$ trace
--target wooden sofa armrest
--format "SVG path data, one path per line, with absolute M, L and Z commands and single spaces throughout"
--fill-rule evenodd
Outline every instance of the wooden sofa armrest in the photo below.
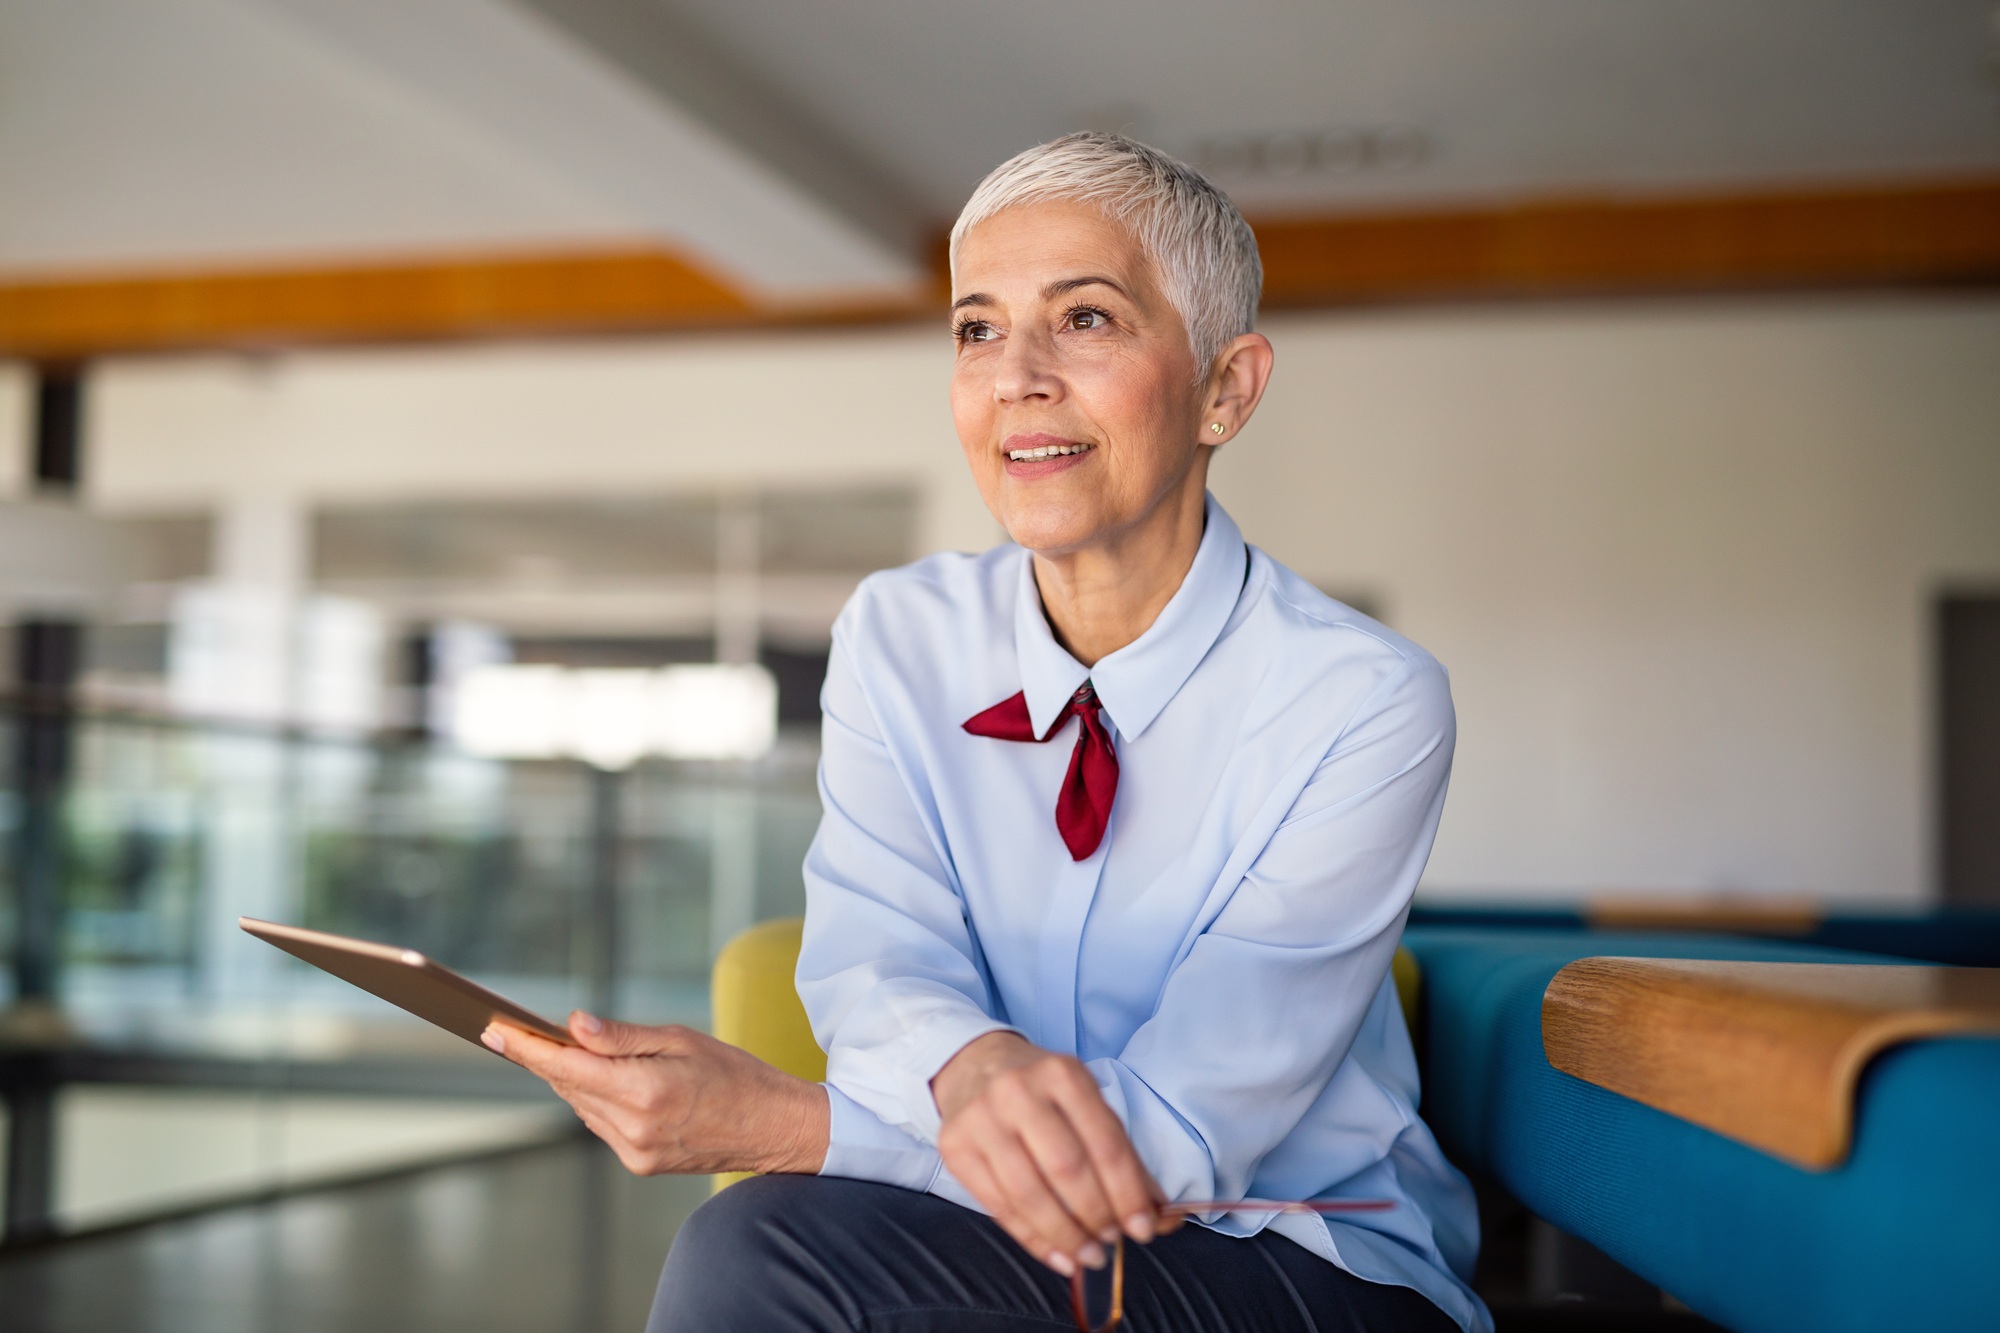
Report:
M 1829 1169 L 1845 1159 L 1853 1134 L 1855 1084 L 1868 1061 L 1890 1045 L 1949 1034 L 2000 1034 L 2000 969 L 1592 957 L 1562 967 L 1545 992 L 1542 1008 L 1543 1048 L 1552 1067 L 1810 1169 Z

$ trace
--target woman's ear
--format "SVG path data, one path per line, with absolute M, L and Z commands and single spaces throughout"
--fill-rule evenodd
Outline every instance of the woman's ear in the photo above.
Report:
M 1259 333 L 1247 333 L 1235 338 L 1218 357 L 1210 379 L 1200 433 L 1202 444 L 1218 445 L 1232 439 L 1247 423 L 1262 398 L 1274 365 L 1274 350 L 1267 337 Z

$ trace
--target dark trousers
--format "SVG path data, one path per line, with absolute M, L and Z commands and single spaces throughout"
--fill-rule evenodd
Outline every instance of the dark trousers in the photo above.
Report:
M 665 1265 L 647 1333 L 1040 1333 L 1074 1329 L 1067 1281 L 1029 1256 L 988 1217 L 939 1198 L 890 1186 L 836 1178 L 775 1176 L 746 1179 L 708 1201 L 683 1225 Z M 1133 1333 L 1457 1333 L 1456 1324 L 1414 1290 L 1363 1282 L 1284 1237 L 1267 1232 L 1245 1240 L 1189 1225 L 1146 1246 L 1127 1244 L 1126 1329 Z M 1110 1281 L 1102 1271 L 1090 1283 L 1093 1317 L 1102 1320 Z

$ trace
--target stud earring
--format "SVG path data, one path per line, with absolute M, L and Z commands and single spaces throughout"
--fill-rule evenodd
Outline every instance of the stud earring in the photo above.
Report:
M 1224 433 L 1224 426 L 1219 422 L 1210 423 L 1210 430 L 1218 436 Z

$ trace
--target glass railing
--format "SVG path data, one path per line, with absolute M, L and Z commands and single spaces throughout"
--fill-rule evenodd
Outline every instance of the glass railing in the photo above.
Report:
M 567 761 L 496 762 L 415 740 L 346 738 L 86 712 L 67 719 L 67 769 L 52 792 L 24 791 L 17 739 L 34 720 L 0 711 L 0 839 L 0 1053 L 60 1049 L 71 1079 L 195 1087 L 224 1083 L 243 1091 L 493 1098 L 496 1077 L 520 1072 L 240 932 L 238 916 L 264 917 L 416 948 L 552 1018 L 580 1005 L 638 1021 L 706 1024 L 708 969 L 721 943 L 757 920 L 803 911 L 802 860 L 818 819 L 813 736 L 789 735 L 756 763 L 646 763 L 612 774 Z M 37 819 L 56 847 L 50 947 L 23 971 L 24 921 L 34 915 L 22 854 Z M 22 977 L 39 973 L 43 1002 L 21 1003 Z M 272 1166 L 259 1189 L 285 1175 Z M 50 1206 L 63 1212 L 61 1181 Z
M 88 714 L 73 721 L 69 772 L 60 797 L 59 1008 L 92 1035 L 199 1025 L 229 1015 L 239 1026 L 268 1005 L 394 1018 L 374 1001 L 239 933 L 238 915 L 281 920 L 413 947 L 551 1013 L 590 1004 L 642 1021 L 705 1022 L 708 966 L 721 942 L 756 920 L 802 911 L 801 863 L 818 818 L 811 739 L 789 736 L 765 761 L 723 764 L 646 763 L 616 774 L 565 761 L 497 762 L 422 743 L 346 739 Z M 7 857 L 4 924 L 9 995 L 20 901 L 16 855 Z M 10 782 L 0 812 L 11 850 L 22 824 L 20 795 Z

